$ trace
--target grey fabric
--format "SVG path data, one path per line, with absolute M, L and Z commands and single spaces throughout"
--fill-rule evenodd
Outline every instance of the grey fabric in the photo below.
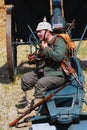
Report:
M 61 38 L 57 38 L 57 41 L 56 39 L 55 44 L 53 44 L 54 38 L 55 40 L 56 35 L 55 34 L 49 42 L 47 47 L 42 50 L 42 48 L 39 52 L 38 57 L 41 58 L 41 61 L 45 60 L 45 64 L 43 68 L 43 76 L 39 74 L 41 73 L 38 70 L 38 76 L 34 71 L 30 72 L 29 72 L 25 74 L 24 74 L 21 80 L 21 86 L 23 91 L 24 89 L 24 91 L 32 89 L 34 86 L 35 90 L 35 97 L 38 98 L 42 98 L 47 91 L 51 89 L 53 89 L 63 84 L 64 84 L 65 80 L 65 76 L 61 68 L 61 62 L 64 58 L 65 56 L 66 46 L 64 40 Z M 38 62 L 40 62 L 39 60 Z M 53 64 L 54 62 L 54 66 Z M 56 63 L 58 64 L 55 64 Z
M 52 89 L 54 89 L 65 83 L 65 79 L 63 77 L 55 76 L 45 76 L 43 77 L 37 81 L 37 83 L 35 85 L 35 97 L 39 98 L 43 97 L 46 92 Z
M 64 84 L 65 80 L 63 77 L 59 76 L 43 76 L 43 77 L 39 79 L 36 74 L 37 73 L 34 73 L 33 71 L 25 74 L 24 74 L 21 80 L 21 86 L 24 91 L 32 89 L 34 86 L 35 90 L 35 94 L 34 94 L 36 98 L 42 98 L 46 92 L 50 90 L 51 89 L 57 88 L 58 87 L 63 84 Z
M 31 90 L 38 80 L 38 78 L 35 72 L 33 71 L 26 73 L 22 76 L 21 81 L 21 87 L 23 91 L 30 90 Z

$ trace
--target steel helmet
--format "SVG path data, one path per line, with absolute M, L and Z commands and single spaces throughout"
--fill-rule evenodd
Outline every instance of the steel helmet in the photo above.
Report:
M 52 32 L 51 24 L 46 21 L 46 17 L 44 17 L 43 22 L 40 22 L 37 26 L 36 31 L 44 30 L 48 30 Z

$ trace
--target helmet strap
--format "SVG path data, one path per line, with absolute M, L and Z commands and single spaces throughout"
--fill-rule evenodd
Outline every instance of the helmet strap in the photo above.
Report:
M 45 41 L 45 38 L 47 30 L 45 30 L 44 37 L 43 36 L 43 41 Z

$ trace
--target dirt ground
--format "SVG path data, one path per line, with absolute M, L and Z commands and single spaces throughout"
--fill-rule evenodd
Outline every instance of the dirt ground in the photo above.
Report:
M 20 84 L 21 75 L 27 71 L 28 69 L 26 63 L 25 66 L 21 66 L 21 69 L 19 69 L 20 74 L 16 76 L 16 80 L 13 82 L 12 83 L 9 79 L 8 71 L 7 60 L 6 43 L 6 6 L 4 4 L 4 0 L 0 0 L 0 130 L 16 130 L 20 129 L 21 130 L 28 130 L 28 127 L 16 128 L 15 127 L 11 128 L 7 125 L 15 119 L 17 118 L 18 114 L 17 115 L 17 110 L 15 106 L 15 105 L 18 101 L 23 95 L 23 92 L 21 91 Z M 20 63 L 24 63 L 27 58 L 28 51 L 28 47 L 22 46 L 21 48 L 19 45 L 18 50 L 19 50 L 18 53 L 18 58 L 21 59 L 17 62 Z M 85 72 L 84 73 L 85 77 L 85 81 L 87 82 L 87 75 L 87 71 Z M 30 69 L 34 66 L 29 66 L 29 70 Z M 87 87 L 87 83 L 86 83 L 85 84 L 86 89 Z M 24 52 L 22 57 L 21 55 L 22 51 L 23 53 Z M 84 111 L 85 109 L 87 110 L 85 106 L 84 107 Z M 86 59 L 87 61 L 87 56 Z M 86 98 L 87 100 L 87 95 Z M 32 94 L 32 91 L 31 92 Z
M 21 75 L 27 71 L 27 67 L 19 67 L 22 69 L 18 70 L 22 72 L 17 76 L 15 81 L 13 82 L 12 83 L 9 79 L 8 71 L 7 60 L 6 39 L 6 6 L 4 4 L 4 0 L 0 0 L 0 130 L 15 130 L 19 129 L 14 127 L 12 128 L 10 128 L 8 124 L 12 122 L 12 121 L 18 117 L 17 110 L 15 106 L 21 98 L 23 95 L 23 94 L 20 87 L 20 81 Z M 18 51 L 18 56 L 20 60 L 17 62 L 21 64 L 25 62 L 25 60 L 27 60 L 28 49 L 27 45 L 26 47 L 24 46 L 20 47 L 19 45 L 18 50 L 22 50 L 20 51 Z M 29 127 L 25 126 L 27 127 L 18 128 L 21 130 L 28 130 Z M 23 56 L 21 56 L 22 51 L 24 52 Z M 32 67 L 33 66 L 30 66 L 30 70 Z M 27 66 L 29 65 L 24 65 Z M 31 92 L 32 94 L 32 91 Z

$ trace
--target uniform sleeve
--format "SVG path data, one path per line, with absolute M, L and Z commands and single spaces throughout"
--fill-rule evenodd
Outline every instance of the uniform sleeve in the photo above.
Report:
M 58 38 L 54 44 L 53 47 L 46 47 L 43 51 L 43 55 L 48 58 L 49 58 L 54 61 L 59 62 L 63 59 L 65 55 L 66 47 L 64 40 L 62 38 Z

